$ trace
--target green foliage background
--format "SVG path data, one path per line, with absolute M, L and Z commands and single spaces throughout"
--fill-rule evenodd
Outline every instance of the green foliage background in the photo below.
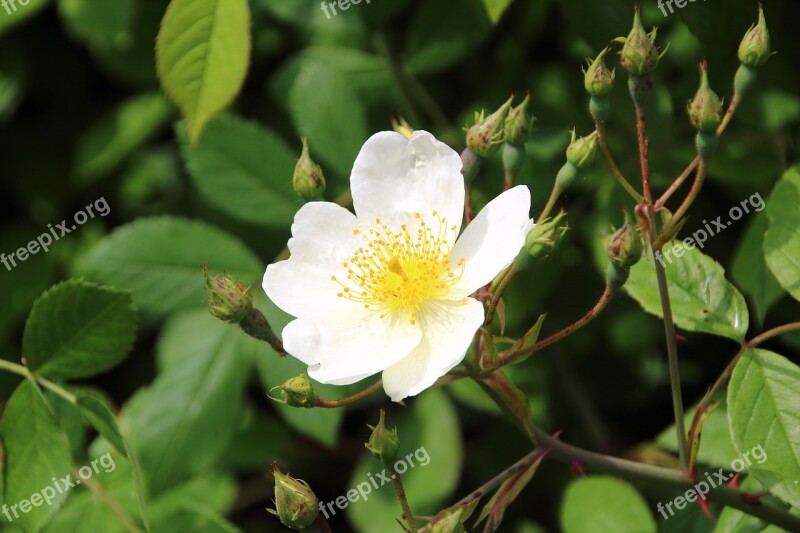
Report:
M 530 92 L 537 120 L 520 180 L 532 189 L 535 215 L 547 199 L 573 127 L 582 135 L 592 130 L 579 65 L 630 28 L 630 0 L 371 0 L 327 19 L 316 0 L 250 0 L 250 43 L 229 35 L 234 50 L 249 45 L 253 52 L 242 90 L 228 111 L 210 120 L 201 136 L 164 96 L 157 79 L 154 44 L 167 0 L 34 0 L 10 15 L 0 8 L 0 251 L 9 253 L 102 196 L 112 209 L 11 270 L 0 268 L 0 357 L 18 362 L 24 353 L 47 377 L 71 379 L 82 395 L 77 407 L 27 385 L 0 372 L 0 407 L 25 403 L 32 417 L 42 416 L 41 437 L 27 434 L 26 420 L 7 416 L 2 430 L 5 452 L 42 438 L 38 460 L 79 465 L 110 450 L 119 458 L 116 471 L 96 477 L 132 516 L 140 516 L 135 479 L 139 474 L 153 531 L 280 531 L 279 523 L 263 510 L 271 497 L 270 462 L 307 481 L 323 501 L 332 501 L 380 468 L 362 447 L 386 397 L 378 395 L 345 410 L 295 410 L 266 400 L 268 390 L 304 370 L 299 361 L 279 358 L 266 347 L 215 321 L 205 310 L 200 264 L 227 271 L 254 288 L 256 302 L 279 330 L 287 320 L 258 289 L 263 269 L 284 247 L 293 214 L 300 204 L 290 185 L 302 133 L 327 174 L 329 200 L 346 191 L 353 157 L 370 133 L 390 128 L 389 117 L 401 112 L 415 128 L 430 130 L 457 149 L 463 148 L 463 127 L 480 108 L 494 109 L 512 93 Z M 686 236 L 758 192 L 768 210 L 746 217 L 709 241 L 704 253 L 717 261 L 746 298 L 750 318 L 747 337 L 798 318 L 797 292 L 787 296 L 765 266 L 761 244 L 769 216 L 794 212 L 779 234 L 797 244 L 797 169 L 770 195 L 777 182 L 799 157 L 800 51 L 795 41 L 800 4 L 792 0 L 771 0 L 764 5 L 776 53 L 760 71 L 757 86 L 744 102 L 711 165 L 706 187 L 683 232 Z M 510 375 L 529 397 L 536 422 L 572 443 L 640 460 L 669 461 L 671 411 L 662 322 L 628 297 L 618 297 L 605 314 L 586 329 L 512 369 Z M 414 512 L 428 515 L 457 500 L 527 452 L 528 443 L 475 386 L 465 380 L 388 408 L 407 454 L 424 445 L 432 462 L 409 472 L 406 486 Z M 671 44 L 658 69 L 648 115 L 654 190 L 661 192 L 695 155 L 685 106 L 696 90 L 698 61 L 708 59 L 712 87 L 729 100 L 738 42 L 757 14 L 755 0 L 695 1 L 665 18 L 651 0 L 642 5 L 645 25 L 659 25 L 659 42 Z M 545 311 L 544 332 L 556 331 L 586 313 L 604 287 L 599 243 L 628 200 L 599 162 L 565 195 L 571 230 L 555 256 L 523 272 L 506 295 L 507 333 L 517 337 Z M 608 531 L 627 525 L 638 531 L 741 531 L 732 510 L 715 526 L 693 508 L 666 522 L 649 510 L 671 496 L 654 489 L 629 494 L 618 480 L 601 478 L 572 485 L 567 466 L 547 461 L 505 517 L 503 531 L 590 531 L 598 522 L 581 522 L 575 513 L 603 512 L 625 500 Z M 86 359 L 78 369 L 57 360 L 37 361 L 37 352 L 62 354 L 59 335 L 47 334 L 48 320 L 77 319 L 90 311 L 81 297 L 110 303 L 104 316 L 117 341 L 107 362 Z M 735 354 L 738 345 L 721 337 L 682 330 L 680 349 L 685 400 L 694 405 Z M 124 531 L 115 516 L 83 488 L 74 490 L 44 531 Z M 386 531 L 400 510 L 387 487 L 332 519 L 335 531 Z M 611 146 L 626 176 L 638 173 L 635 127 L 620 68 L 609 128 Z M 59 285 L 66 307 L 37 307 L 41 339 L 22 337 L 34 301 L 49 287 L 72 276 L 131 291 L 130 295 L 75 282 Z M 716 467 L 728 465 L 739 444 L 722 419 L 707 428 L 700 459 Z M 501 191 L 502 167 L 497 156 L 484 167 L 475 190 L 480 204 Z M 789 335 L 767 345 L 795 363 L 800 360 L 800 335 Z M 796 286 L 797 267 L 768 256 L 767 262 Z M 131 356 L 107 373 L 130 342 L 135 307 L 139 324 Z M 44 397 L 69 442 L 53 442 Z M 317 388 L 323 397 L 344 397 L 362 386 Z M 591 498 L 617 489 L 620 499 L 610 502 Z M 101 338 L 73 348 L 91 353 Z M 167 92 L 174 69 L 162 64 Z M 119 414 L 121 433 L 105 408 Z M 28 493 L 5 493 L 5 504 Z M 133 449 L 140 465 L 123 459 Z M 751 354 L 754 366 L 768 351 Z M 718 333 L 736 339 L 746 332 Z

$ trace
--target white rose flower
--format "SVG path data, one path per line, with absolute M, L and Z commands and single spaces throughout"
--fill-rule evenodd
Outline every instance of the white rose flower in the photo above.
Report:
M 268 266 L 262 283 L 267 296 L 281 309 L 297 318 L 284 328 L 282 335 L 286 351 L 309 366 L 309 376 L 320 383 L 347 385 L 382 371 L 385 391 L 395 402 L 422 392 L 461 361 L 484 318 L 484 306 L 470 295 L 493 280 L 517 256 L 533 223 L 529 217 L 530 193 L 526 186 L 513 187 L 490 202 L 459 236 L 466 198 L 460 155 L 427 132 L 417 130 L 409 140 L 396 132 L 381 132 L 371 137 L 360 150 L 350 178 L 355 214 L 331 202 L 308 202 L 296 214 L 288 246 L 291 258 Z

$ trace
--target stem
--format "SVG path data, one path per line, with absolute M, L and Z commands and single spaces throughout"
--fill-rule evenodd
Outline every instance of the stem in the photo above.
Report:
M 29 379 L 39 384 L 64 398 L 74 405 L 77 401 L 76 396 L 57 384 L 51 381 L 34 375 L 28 368 L 23 365 L 2 359 L 0 359 L 0 369 L 2 369 Z
M 260 310 L 253 308 L 247 317 L 239 323 L 242 330 L 253 338 L 266 342 L 282 357 L 286 355 L 281 339 L 275 334 L 266 318 Z
M 697 198 L 703 186 L 707 172 L 708 167 L 707 163 L 701 161 L 698 167 L 695 180 L 686 198 L 679 208 L 672 217 L 669 223 L 661 230 L 661 237 L 657 239 L 653 247 L 657 250 L 664 244 L 663 239 L 667 238 L 675 227 L 686 213 Z
M 528 347 L 517 350 L 506 354 L 500 358 L 497 366 L 491 369 L 487 369 L 488 373 L 500 367 L 510 364 L 521 357 L 539 350 L 552 344 L 574 332 L 580 329 L 599 315 L 613 298 L 615 292 L 607 286 L 600 298 L 590 311 L 585 314 L 581 319 L 556 333 Z
M 656 211 L 662 208 L 672 195 L 683 183 L 691 174 L 695 167 L 700 163 L 701 159 L 698 154 L 681 174 L 662 195 L 658 200 L 655 207 Z M 722 121 L 717 129 L 717 135 L 721 136 L 729 124 L 733 117 L 741 102 L 741 98 L 735 95 L 726 111 Z
M 320 397 L 316 407 L 321 408 L 336 408 L 345 406 L 356 402 L 380 390 L 383 384 L 382 379 L 380 379 L 367 388 L 351 396 L 336 400 L 327 400 Z
M 587 451 L 565 443 L 553 437 L 534 425 L 533 431 L 540 446 L 550 448 L 553 455 L 568 461 L 576 460 L 633 482 L 644 482 L 655 483 L 674 490 L 684 492 L 693 487 L 693 482 L 680 472 L 662 467 L 644 464 Z M 744 493 L 730 486 L 725 485 L 714 488 L 713 499 L 726 506 L 734 508 L 790 531 L 800 531 L 800 517 L 792 515 L 786 510 L 763 501 L 756 505 L 751 505 L 743 498 Z
M 539 216 L 539 220 L 543 220 L 547 218 L 552 210 L 561 192 L 561 186 L 560 188 L 556 182 L 551 192 L 550 196 L 545 206 Z
M 754 338 L 745 344 L 749 348 L 753 348 L 768 340 L 784 333 L 800 330 L 800 322 L 795 322 L 778 327 L 763 333 Z
M 605 123 L 600 121 L 595 120 L 595 127 L 598 134 L 598 142 L 601 150 L 612 173 L 615 177 L 620 185 L 632 196 L 637 203 L 642 203 L 644 199 L 628 181 L 624 176 L 619 168 L 612 155 L 608 146 L 606 132 Z
M 387 462 L 386 467 L 392 471 L 392 480 L 400 503 L 403 510 L 403 517 L 412 533 L 416 533 L 418 531 L 414 517 L 410 509 L 400 475 L 391 463 Z
M 110 508 L 127 530 L 133 533 L 142 533 L 142 531 L 124 509 L 105 489 L 102 485 L 90 477 L 85 479 L 79 476 L 77 469 L 73 468 L 73 476 L 81 480 L 85 486 Z
M 456 508 L 468 504 L 474 500 L 482 498 L 505 481 L 524 470 L 541 456 L 544 452 L 540 449 L 536 449 L 531 452 L 506 469 L 501 472 L 460 500 L 451 507 Z
M 680 462 L 684 469 L 688 469 L 689 456 L 688 451 L 688 442 L 684 422 L 684 410 L 681 390 L 675 328 L 673 323 L 671 305 L 665 270 L 659 261 L 653 261 L 655 265 L 663 316 L 670 374 L 670 380 Z M 655 210 L 653 205 L 650 181 L 648 144 L 643 93 L 638 91 L 647 91 L 648 85 L 644 82 L 635 82 L 630 85 L 635 110 L 643 192 L 650 221 L 650 229 L 649 242 L 652 253 L 654 249 L 654 244 L 657 234 Z M 702 186 L 701 173 L 698 171 L 698 180 Z

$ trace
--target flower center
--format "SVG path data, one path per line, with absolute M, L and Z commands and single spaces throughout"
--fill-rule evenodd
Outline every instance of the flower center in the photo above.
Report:
M 347 278 L 345 282 L 332 275 L 331 279 L 340 285 L 342 289 L 338 296 L 363 304 L 365 308 L 380 312 L 381 319 L 393 312 L 404 312 L 410 315 L 411 323 L 416 323 L 418 307 L 426 300 L 445 297 L 447 290 L 463 276 L 465 260 L 461 258 L 456 264 L 458 272 L 453 271 L 449 257 L 452 247 L 448 237 L 455 237 L 456 225 L 448 228 L 446 220 L 435 210 L 433 227 L 424 221 L 420 213 L 415 214 L 418 227 L 414 233 L 406 225 L 402 225 L 399 231 L 394 231 L 377 218 L 375 226 L 366 232 L 354 229 L 354 234 L 365 238 L 366 246 L 355 250 L 350 261 L 343 264 L 347 272 Z

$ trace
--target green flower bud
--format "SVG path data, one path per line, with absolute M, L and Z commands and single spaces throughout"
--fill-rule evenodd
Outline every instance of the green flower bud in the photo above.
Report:
M 635 12 L 633 26 L 628 36 L 624 40 L 624 44 L 620 54 L 620 62 L 625 69 L 632 75 L 640 77 L 646 76 L 654 71 L 658 64 L 660 57 L 660 53 L 655 43 L 657 29 L 654 29 L 648 34 L 643 27 L 641 21 L 638 3 L 635 8 Z
M 606 96 L 591 96 L 589 106 L 591 114 L 594 120 L 600 123 L 604 123 L 610 115 L 611 108 L 609 98 Z
M 476 154 L 482 157 L 486 157 L 492 155 L 504 141 L 504 134 L 505 120 L 513 99 L 513 95 L 499 109 L 486 118 L 484 110 L 479 114 L 476 113 L 475 124 L 467 130 L 466 138 L 467 146 Z
M 311 200 L 319 197 L 324 193 L 326 186 L 325 179 L 321 167 L 311 159 L 309 153 L 308 140 L 306 136 L 301 137 L 303 146 L 301 156 L 296 165 L 293 177 L 293 186 L 296 193 L 302 198 L 306 200 Z
M 291 529 L 299 530 L 310 526 L 315 520 L 319 511 L 317 498 L 306 482 L 291 477 L 280 472 L 277 465 L 273 463 L 272 468 L 275 481 L 275 510 L 266 509 L 271 513 L 278 517 L 283 525 Z
M 526 238 L 526 242 L 525 246 L 530 256 L 536 259 L 543 259 L 549 256 L 557 247 L 563 237 L 569 229 L 568 223 L 562 224 L 562 220 L 566 214 L 563 210 L 559 214 L 552 218 L 548 218 L 536 224 L 528 234 Z
M 399 451 L 399 440 L 397 434 L 397 429 L 388 430 L 385 425 L 385 413 L 383 409 L 380 412 L 380 418 L 377 426 L 368 426 L 372 431 L 369 441 L 364 446 L 386 463 L 392 462 L 397 458 Z
M 700 86 L 694 97 L 690 102 L 687 109 L 691 122 L 696 129 L 703 132 L 715 132 L 722 119 L 723 109 L 721 100 L 717 94 L 711 89 L 708 80 L 707 66 L 704 61 L 700 66 L 701 80 Z
M 614 263 L 609 263 L 606 272 L 606 284 L 609 289 L 615 292 L 619 290 L 625 284 L 629 277 L 630 273 L 629 268 L 624 268 L 619 266 Z
M 280 390 L 282 395 L 282 402 L 290 406 L 295 407 L 312 408 L 319 404 L 319 398 L 307 374 L 304 373 L 295 377 L 291 378 L 281 385 L 273 388 Z
M 563 191 L 570 187 L 577 177 L 578 175 L 578 168 L 572 163 L 568 161 L 568 162 L 564 164 L 558 172 L 555 180 L 558 191 Z
M 643 243 L 634 217 L 627 211 L 625 211 L 625 224 L 612 235 L 607 244 L 606 249 L 607 254 L 611 262 L 615 265 L 623 269 L 628 269 L 637 263 L 641 258 L 643 251 Z
M 518 174 L 525 160 L 526 152 L 524 144 L 514 144 L 507 142 L 503 145 L 502 156 L 503 167 L 506 174 L 515 178 Z
M 762 6 L 759 3 L 759 13 L 757 23 L 751 26 L 742 40 L 738 49 L 738 58 L 743 65 L 754 67 L 758 67 L 764 64 L 768 59 L 770 55 L 770 38 L 768 29 L 766 24 Z
M 719 137 L 715 131 L 703 132 L 705 131 L 698 131 L 695 138 L 695 142 L 698 153 L 706 163 L 713 155 L 716 151 L 719 145 Z
M 576 138 L 575 130 L 572 130 L 572 134 L 570 144 L 566 151 L 567 160 L 574 165 L 580 170 L 587 168 L 594 160 L 597 152 L 597 131 L 594 131 L 590 134 L 584 137 Z
M 520 105 L 510 110 L 505 120 L 504 133 L 506 143 L 520 145 L 525 143 L 528 138 L 530 131 L 535 120 L 534 116 L 529 114 L 527 110 L 531 96 L 528 94 Z
M 588 94 L 594 96 L 603 96 L 607 95 L 612 91 L 615 79 L 615 69 L 610 71 L 605 64 L 604 57 L 608 52 L 610 48 L 606 48 L 593 60 L 586 58 L 590 68 L 584 71 L 584 85 Z
M 248 316 L 252 309 L 252 299 L 247 288 L 236 283 L 231 276 L 225 273 L 213 276 L 209 275 L 207 267 L 203 266 L 203 271 L 206 282 L 208 307 L 211 314 L 223 321 L 231 323 L 240 323 Z

